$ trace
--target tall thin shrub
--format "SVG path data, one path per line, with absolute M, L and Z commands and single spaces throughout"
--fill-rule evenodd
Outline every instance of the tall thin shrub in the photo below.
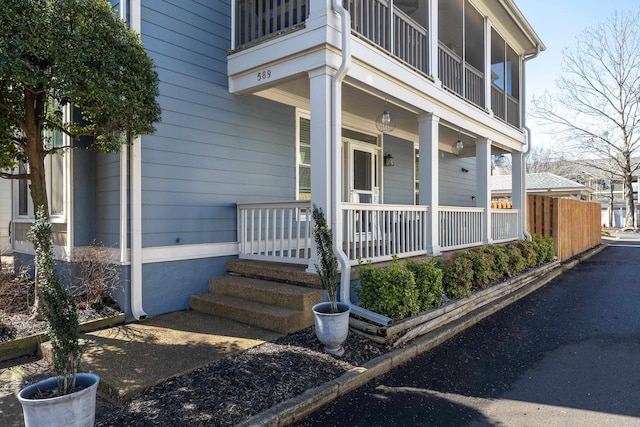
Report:
M 327 223 L 321 208 L 319 208 L 314 204 L 313 206 L 312 215 L 314 223 L 312 231 L 316 244 L 318 258 L 318 262 L 315 267 L 320 279 L 322 287 L 327 293 L 331 306 L 331 313 L 338 313 L 337 298 L 338 267 L 339 265 L 338 261 L 333 251 L 333 237 L 332 232 Z
M 76 376 L 79 370 L 80 360 L 85 348 L 79 342 L 79 323 L 76 302 L 73 296 L 64 287 L 57 272 L 53 256 L 52 233 L 51 224 L 42 207 L 40 207 L 37 212 L 35 221 L 29 233 L 36 249 L 35 256 L 37 291 L 41 300 L 40 310 L 47 322 L 47 330 L 52 346 L 55 370 L 58 376 L 58 395 L 64 395 L 72 393 L 75 388 Z

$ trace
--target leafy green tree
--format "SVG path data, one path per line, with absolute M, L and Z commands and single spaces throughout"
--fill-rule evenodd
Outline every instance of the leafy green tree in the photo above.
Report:
M 151 60 L 144 49 L 138 34 L 117 17 L 109 2 L 102 0 L 4 0 L 0 12 L 0 174 L 3 178 L 28 180 L 35 211 L 43 205 L 45 218 L 49 217 L 44 163 L 46 156 L 71 148 L 79 148 L 80 137 L 86 137 L 90 142 L 84 141 L 82 147 L 102 152 L 116 152 L 133 137 L 154 132 L 153 124 L 160 120 L 160 107 L 156 100 L 158 93 L 158 78 Z M 70 144 L 60 147 L 53 147 L 46 131 L 57 131 L 69 136 Z M 72 106 L 76 121 L 62 113 L 67 106 Z M 15 173 L 21 163 L 29 164 L 26 173 Z

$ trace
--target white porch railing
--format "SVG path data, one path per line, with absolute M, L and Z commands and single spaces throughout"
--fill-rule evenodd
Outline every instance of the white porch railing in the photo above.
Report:
M 304 264 L 308 263 L 312 241 L 311 228 L 311 203 L 307 201 L 296 201 L 292 202 L 252 203 L 237 204 L 238 220 L 239 256 L 242 259 L 249 259 Z
M 402 258 L 427 254 L 426 230 L 428 206 L 343 203 L 343 248 L 352 265 L 357 265 L 359 260 L 386 261 L 395 255 Z M 251 203 L 238 204 L 239 258 L 290 263 L 307 264 L 311 255 L 312 236 L 311 229 L 311 203 L 307 201 Z M 442 206 L 439 210 L 439 242 L 442 252 L 482 245 L 484 241 L 483 219 L 485 212 L 483 208 Z M 520 231 L 518 225 L 519 211 L 514 209 L 491 209 L 492 231 L 491 240 L 497 243 L 518 239 Z
M 343 203 L 344 250 L 352 265 L 357 265 L 359 259 L 377 261 L 390 260 L 394 254 L 401 258 L 426 254 L 426 237 L 424 227 L 428 210 L 428 206 L 392 205 L 362 204 Z
M 520 238 L 519 217 L 519 210 L 515 209 L 491 209 L 491 229 L 492 241 L 495 243 L 500 243 L 515 240 Z
M 474 246 L 482 245 L 484 241 L 483 218 L 485 212 L 483 208 L 460 207 L 453 207 L 441 206 L 439 210 L 439 221 L 440 227 L 439 231 L 440 247 L 442 251 L 459 249 Z

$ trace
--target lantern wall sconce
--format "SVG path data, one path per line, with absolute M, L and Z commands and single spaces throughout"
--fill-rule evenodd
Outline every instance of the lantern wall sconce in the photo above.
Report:
M 389 167 L 394 166 L 394 158 L 391 153 L 387 153 L 384 157 L 384 166 L 388 166 Z

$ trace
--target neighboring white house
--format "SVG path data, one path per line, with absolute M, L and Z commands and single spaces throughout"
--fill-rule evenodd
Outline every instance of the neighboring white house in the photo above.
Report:
M 553 197 L 570 198 L 580 200 L 590 200 L 590 196 L 593 190 L 585 185 L 551 173 L 546 172 L 544 173 L 536 173 L 526 174 L 526 190 L 527 194 L 543 195 Z M 491 191 L 493 199 L 511 199 L 512 175 L 494 175 L 491 179 Z
M 4 179 L 0 179 L 0 255 L 5 253 L 11 250 L 10 241 L 11 205 L 11 181 Z

